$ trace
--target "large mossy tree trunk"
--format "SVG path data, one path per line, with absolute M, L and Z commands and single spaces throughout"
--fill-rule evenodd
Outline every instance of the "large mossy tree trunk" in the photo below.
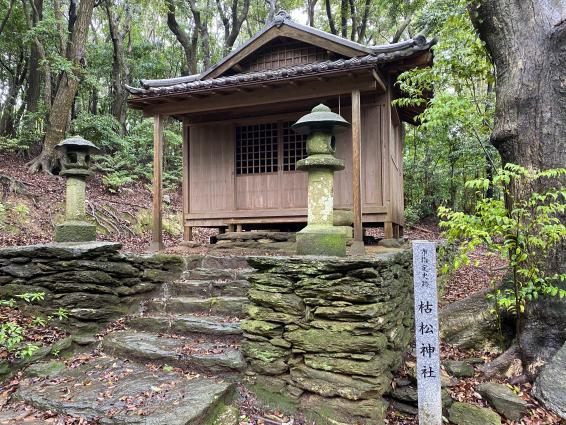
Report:
M 566 3 L 562 0 L 476 0 L 471 9 L 472 20 L 491 55 L 496 68 L 496 103 L 495 120 L 491 141 L 498 150 L 504 163 L 515 163 L 529 168 L 540 169 L 566 167 Z M 543 299 L 527 308 L 523 327 L 519 334 L 519 341 L 530 373 L 536 373 L 539 366 L 550 358 L 562 345 L 566 339 L 566 302 L 556 299 Z M 546 259 L 547 271 L 552 274 L 566 272 L 566 244 L 564 243 Z
M 95 0 L 81 0 L 71 31 L 66 55 L 68 60 L 72 62 L 74 69 L 70 72 L 63 71 L 49 114 L 42 150 L 39 156 L 29 163 L 30 171 L 35 172 L 42 171 L 51 172 L 56 165 L 54 150 L 55 146 L 63 139 L 68 126 L 71 110 L 78 90 L 85 45 L 92 16 Z

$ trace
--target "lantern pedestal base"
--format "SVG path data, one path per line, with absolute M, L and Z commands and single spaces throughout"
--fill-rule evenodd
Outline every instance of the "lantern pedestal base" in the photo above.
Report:
M 96 225 L 85 221 L 67 221 L 56 226 L 55 233 L 55 242 L 87 242 L 96 240 Z
M 306 227 L 296 234 L 297 246 L 297 254 L 302 255 L 337 256 L 346 256 L 346 233 L 340 227 L 328 226 L 313 226 Z

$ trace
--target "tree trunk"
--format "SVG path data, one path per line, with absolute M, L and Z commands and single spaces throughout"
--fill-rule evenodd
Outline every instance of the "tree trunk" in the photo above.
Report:
M 566 64 L 566 4 L 560 0 L 533 0 L 529 2 L 518 0 L 482 0 L 471 7 L 472 20 L 493 59 L 496 69 L 496 101 L 495 120 L 491 141 L 500 153 L 504 163 L 516 163 L 532 169 L 543 169 L 564 167 L 566 163 L 566 80 L 564 76 Z M 519 335 L 519 341 L 523 351 L 523 357 L 532 375 L 536 373 L 539 366 L 553 355 L 566 339 L 566 302 L 553 298 L 543 299 L 527 308 L 524 325 Z M 548 257 L 547 264 L 550 274 L 566 272 L 566 241 Z
M 28 82 L 28 86 L 26 94 L 27 112 L 34 113 L 38 111 L 40 97 L 41 95 L 41 83 L 40 54 L 36 43 L 32 43 L 30 48 Z M 35 27 L 39 21 L 42 21 L 43 7 L 43 0 L 33 0 L 35 6 L 32 20 Z
M 325 0 L 325 8 L 328 21 L 329 25 L 330 31 L 332 34 L 337 35 L 338 34 L 336 26 L 332 12 L 330 0 Z
M 371 5 L 371 0 L 366 0 L 365 3 L 362 16 L 360 22 L 356 30 L 357 32 L 357 42 L 364 44 L 366 43 L 365 37 L 366 37 L 367 26 L 368 22 Z
M 63 138 L 68 126 L 70 113 L 79 84 L 81 63 L 83 58 L 84 48 L 93 11 L 95 0 L 81 0 L 78 9 L 68 44 L 68 55 L 67 59 L 73 62 L 74 70 L 74 75 L 68 75 L 66 71 L 62 74 L 48 119 L 46 133 L 44 138 L 43 147 L 40 155 L 28 164 L 31 172 L 45 171 L 50 173 L 57 164 L 54 157 L 54 148 Z
M 272 22 L 275 16 L 277 4 L 277 0 L 265 0 L 268 6 L 268 12 L 266 18 L 266 24 Z
M 32 38 L 32 45 L 30 59 L 30 67 L 33 65 L 32 60 L 36 60 L 38 65 L 36 71 L 43 71 L 43 80 L 44 106 L 47 117 L 51 107 L 52 93 L 52 82 L 51 73 L 46 52 L 44 47 L 36 33 Z M 27 0 L 22 0 L 22 5 L 24 10 L 24 14 L 28 29 L 32 30 L 41 22 L 43 13 L 43 0 L 29 0 L 32 10 L 30 19 L 30 13 L 28 13 Z M 33 91 L 26 100 L 28 101 L 28 110 L 34 113 L 37 109 L 38 100 L 32 97 L 41 95 L 40 83 L 41 85 L 41 78 L 39 78 L 36 86 L 36 81 L 37 75 L 31 75 L 28 84 L 28 89 Z M 31 67 L 29 71 L 34 71 Z
M 231 50 L 240 32 L 242 24 L 247 18 L 250 4 L 250 0 L 244 0 L 241 12 L 239 14 L 238 7 L 239 0 L 232 0 L 229 10 L 230 16 L 228 16 L 227 11 L 224 10 L 225 1 L 216 0 L 217 8 L 222 23 L 224 27 L 224 55 L 227 55 Z
M 346 38 L 347 38 L 348 28 L 348 0 L 341 0 L 340 11 L 340 19 L 341 33 L 341 37 Z
M 8 9 L 9 10 L 5 11 L 5 15 L 0 22 L 0 34 L 3 32 L 4 28 L 8 21 L 11 15 L 15 1 L 16 0 L 10 0 L 9 4 Z
M 6 95 L 6 101 L 1 111 L 0 118 L 0 135 L 9 137 L 14 136 L 16 131 L 15 126 L 16 107 L 20 91 L 25 81 L 27 75 L 28 65 L 27 58 L 23 57 L 25 53 L 21 52 L 15 68 L 14 70 L 7 69 L 11 75 L 8 92 Z
M 210 67 L 211 61 L 211 52 L 209 36 L 208 28 L 208 24 L 205 17 L 203 17 L 200 10 L 196 0 L 188 0 L 191 11 L 192 12 L 195 24 L 195 28 L 198 32 L 201 39 L 203 62 L 205 69 Z
M 92 115 L 97 115 L 98 113 L 98 92 L 96 88 L 92 88 L 91 95 L 89 102 L 89 110 Z
M 126 4 L 125 16 L 122 29 L 120 26 L 120 18 L 113 11 L 109 0 L 106 3 L 106 9 L 109 26 L 109 31 L 113 46 L 112 83 L 112 114 L 117 119 L 120 124 L 120 134 L 123 136 L 126 132 L 126 122 L 127 100 L 128 94 L 125 89 L 125 84 L 130 84 L 130 77 L 129 68 L 125 56 L 123 41 L 130 29 L 130 13 Z
M 183 30 L 176 19 L 176 9 L 172 0 L 167 0 L 168 13 L 167 14 L 167 23 L 170 30 L 175 35 L 177 40 L 182 46 L 185 57 L 185 68 L 183 71 L 184 74 L 188 75 L 197 73 L 197 57 L 198 35 L 198 31 L 193 28 L 192 35 Z
M 319 0 L 307 0 L 307 25 L 314 27 L 315 23 L 314 22 L 315 8 L 318 1 Z

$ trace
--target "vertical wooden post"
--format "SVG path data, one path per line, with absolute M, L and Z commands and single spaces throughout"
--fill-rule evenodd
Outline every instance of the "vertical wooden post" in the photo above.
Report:
M 152 215 L 153 222 L 152 225 L 152 238 L 150 246 L 150 251 L 159 251 L 163 249 L 162 224 L 162 178 L 163 156 L 163 116 L 157 113 L 154 117 L 154 145 L 153 168 L 153 192 Z
M 394 223 L 393 226 L 393 236 L 395 239 L 399 239 L 400 235 L 400 226 L 398 224 Z
M 393 224 L 392 222 L 385 222 L 384 225 L 384 238 L 387 239 L 391 239 L 394 237 L 394 233 Z
M 190 145 L 189 134 L 190 130 L 188 126 L 183 123 L 183 136 L 182 159 L 183 162 L 182 167 L 182 183 L 183 205 L 183 210 L 182 223 L 184 231 L 183 236 L 184 241 L 192 241 L 192 227 L 188 226 L 186 221 L 190 210 Z
M 361 108 L 360 91 L 356 89 L 352 91 L 352 189 L 354 225 L 354 239 L 351 250 L 352 254 L 357 255 L 364 254 L 362 218 L 361 183 Z

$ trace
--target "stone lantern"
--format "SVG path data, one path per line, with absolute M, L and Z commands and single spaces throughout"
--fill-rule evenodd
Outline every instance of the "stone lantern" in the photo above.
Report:
M 100 150 L 95 145 L 79 136 L 75 136 L 66 139 L 57 145 L 55 149 L 62 153 L 62 168 L 60 175 L 66 177 L 66 198 L 65 221 L 61 224 L 57 225 L 55 231 L 55 242 L 79 242 L 94 241 L 96 238 L 96 225 L 87 221 L 85 213 L 86 182 L 86 178 L 94 173 L 90 170 L 91 160 L 91 155 L 95 154 Z
M 306 142 L 307 157 L 297 162 L 296 169 L 308 171 L 308 222 L 306 227 L 297 233 L 297 253 L 303 255 L 323 255 L 346 256 L 346 235 L 342 229 L 333 225 L 333 206 L 334 172 L 345 168 L 344 161 L 335 157 L 335 133 L 351 125 L 339 115 L 332 112 L 327 106 L 320 104 L 312 109 L 312 112 L 300 118 L 292 127 L 296 132 L 309 135 Z

